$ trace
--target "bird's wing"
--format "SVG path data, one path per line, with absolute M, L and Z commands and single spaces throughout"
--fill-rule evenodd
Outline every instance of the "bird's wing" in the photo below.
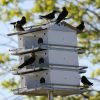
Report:
M 58 23 L 62 20 L 64 15 L 63 16 L 63 12 L 61 13 L 60 13 L 56 21 L 56 23 Z
M 24 28 L 22 26 L 18 25 L 15 26 L 15 27 L 17 31 L 24 31 Z

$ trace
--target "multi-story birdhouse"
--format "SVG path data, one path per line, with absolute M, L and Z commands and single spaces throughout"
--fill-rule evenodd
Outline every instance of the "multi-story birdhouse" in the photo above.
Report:
M 63 96 L 81 93 L 83 91 L 81 87 L 80 86 L 80 74 L 84 72 L 86 67 L 82 66 L 79 66 L 78 59 L 78 55 L 79 51 L 77 50 L 81 47 L 77 47 L 77 30 L 72 26 L 67 23 L 63 22 L 57 25 L 55 24 L 53 25 L 49 25 L 49 27 L 43 27 L 33 28 L 26 31 L 16 33 L 18 36 L 18 42 L 19 48 L 13 51 L 12 54 L 20 56 L 19 57 L 19 65 L 20 65 L 25 62 L 28 58 L 30 58 L 32 53 L 36 54 L 35 55 L 35 61 L 31 64 L 20 69 L 17 69 L 15 73 L 15 74 L 20 75 L 21 79 L 20 87 L 19 88 L 14 90 L 14 93 L 17 94 L 22 94 L 29 95 L 27 94 L 38 95 L 47 95 L 48 93 L 48 91 L 52 91 L 54 96 L 60 95 Z M 11 35 L 16 35 L 14 34 L 8 34 Z

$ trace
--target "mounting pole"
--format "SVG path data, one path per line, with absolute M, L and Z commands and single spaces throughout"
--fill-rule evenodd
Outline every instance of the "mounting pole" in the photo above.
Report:
M 48 91 L 48 100 L 53 100 L 53 92 L 52 91 Z

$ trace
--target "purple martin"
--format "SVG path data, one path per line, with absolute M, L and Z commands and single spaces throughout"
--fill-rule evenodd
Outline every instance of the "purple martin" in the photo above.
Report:
M 41 15 L 40 14 L 40 19 L 41 19 L 45 18 L 43 19 L 51 20 L 55 18 L 55 13 L 58 12 L 54 10 L 53 12 L 52 10 L 52 12 L 48 14 L 43 16 Z
M 24 15 L 21 19 L 21 20 L 14 22 L 13 22 L 9 24 L 14 25 L 14 30 L 16 27 L 17 26 L 21 27 L 24 26 L 26 23 L 26 17 Z
M 68 12 L 66 8 L 66 7 L 61 8 L 64 10 L 59 14 L 57 19 L 56 20 L 56 24 L 57 24 L 64 19 L 65 19 L 65 18 L 68 14 Z
M 82 76 L 81 81 L 84 85 L 87 85 L 90 86 L 94 84 L 90 82 L 86 77 L 87 76 Z
M 18 69 L 20 69 L 24 67 L 24 66 L 31 65 L 33 62 L 34 64 L 35 59 L 35 55 L 36 54 L 32 53 L 32 56 L 26 60 L 25 61 L 25 62 L 18 66 Z
M 17 31 L 24 31 L 24 29 L 22 25 L 18 23 L 20 22 L 18 20 L 17 22 L 14 26 L 14 27 L 16 30 Z
M 26 17 L 24 16 L 22 16 L 21 20 L 14 22 L 13 22 L 9 24 L 15 25 L 17 23 L 23 26 L 26 24 Z
M 84 30 L 85 27 L 84 22 L 85 21 L 81 21 L 81 23 L 75 28 L 77 28 L 79 32 Z

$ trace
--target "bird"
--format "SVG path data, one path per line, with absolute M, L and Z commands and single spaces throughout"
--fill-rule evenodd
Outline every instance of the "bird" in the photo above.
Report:
M 81 81 L 84 85 L 90 86 L 94 84 L 90 82 L 86 77 L 87 76 L 82 76 Z
M 15 25 L 17 23 L 23 26 L 26 24 L 26 17 L 24 16 L 22 16 L 21 20 L 14 22 L 13 22 L 9 24 Z
M 18 66 L 18 69 L 20 69 L 24 67 L 24 66 L 31 65 L 35 60 L 35 55 L 36 54 L 32 53 L 32 56 L 26 60 L 25 61 L 25 62 Z
M 16 30 L 17 31 L 24 31 L 24 29 L 22 25 L 18 23 L 20 22 L 18 20 L 17 22 L 14 26 L 14 27 Z
M 84 22 L 85 21 L 81 21 L 81 23 L 76 27 L 78 30 L 78 32 L 83 31 L 85 27 Z
M 44 19 L 42 18 L 49 20 L 51 20 L 55 18 L 55 13 L 58 11 L 54 10 L 52 12 L 48 14 L 43 16 L 41 15 L 40 14 L 40 19 Z
M 26 23 L 26 17 L 24 16 L 22 16 L 21 20 L 18 20 L 20 21 L 9 23 L 13 25 L 14 25 L 14 29 L 16 29 L 18 31 L 24 31 L 23 25 L 27 24 Z
M 65 19 L 65 18 L 68 14 L 68 12 L 66 8 L 66 7 L 61 8 L 64 10 L 59 14 L 57 20 L 56 18 L 56 23 L 54 24 L 57 24 L 64 19 Z

